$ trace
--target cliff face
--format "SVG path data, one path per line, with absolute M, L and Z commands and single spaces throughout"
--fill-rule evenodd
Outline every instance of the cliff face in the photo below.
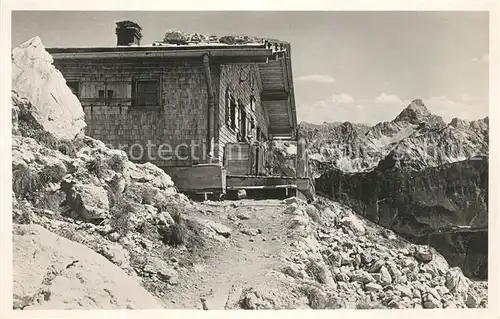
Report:
M 488 118 L 475 121 L 454 119 L 447 125 L 440 117 L 430 114 L 421 100 L 415 100 L 392 121 L 380 123 L 362 132 L 339 134 L 321 135 L 318 130 L 308 136 L 314 143 L 309 152 L 317 154 L 316 150 L 321 150 L 321 154 L 334 154 L 328 164 L 322 156 L 322 165 L 312 164 L 317 169 L 316 191 L 351 207 L 359 214 L 418 243 L 430 243 L 444 255 L 452 265 L 459 265 L 468 276 L 485 278 L 487 274 L 488 180 Z M 346 156 L 340 151 L 348 147 L 358 150 L 357 154 Z M 348 170 L 346 165 L 338 165 L 344 161 L 363 164 L 366 168 L 353 164 Z M 324 149 L 333 146 L 336 150 L 329 153 Z M 344 127 L 356 127 L 345 123 Z
M 316 190 L 328 197 L 351 207 L 358 213 L 382 226 L 393 230 L 411 241 L 423 243 L 430 240 L 432 245 L 445 256 L 452 265 L 461 265 L 467 276 L 484 278 L 487 274 L 487 248 L 478 250 L 478 246 L 487 245 L 488 209 L 488 161 L 486 157 L 479 158 L 429 168 L 419 171 L 395 169 L 387 170 L 376 170 L 365 173 L 345 173 L 339 170 L 332 169 L 316 180 Z M 453 228 L 468 226 L 481 230 L 448 234 Z M 481 245 L 475 244 L 471 241 L 483 243 Z

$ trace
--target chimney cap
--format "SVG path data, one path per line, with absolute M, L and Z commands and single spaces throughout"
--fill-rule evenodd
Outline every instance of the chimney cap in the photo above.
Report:
M 122 21 L 116 22 L 117 27 L 119 28 L 126 27 L 124 28 L 130 27 L 137 28 L 135 29 L 142 30 L 142 28 L 136 23 L 132 21 L 126 20 Z

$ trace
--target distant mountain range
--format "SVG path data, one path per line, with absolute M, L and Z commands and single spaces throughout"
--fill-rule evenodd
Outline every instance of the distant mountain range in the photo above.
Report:
M 469 121 L 455 118 L 449 123 L 445 123 L 441 117 L 430 113 L 421 99 L 415 99 L 394 120 L 379 123 L 373 126 L 348 122 L 323 123 L 319 125 L 302 122 L 299 126 L 299 132 L 307 143 L 313 172 L 316 177 L 320 176 L 326 169 L 336 168 L 344 172 L 359 172 L 370 171 L 378 167 L 386 169 L 392 167 L 414 170 L 421 170 L 428 167 L 434 167 L 447 163 L 461 161 L 478 156 L 486 156 L 488 152 L 488 142 L 489 124 L 488 117 L 479 120 Z
M 415 100 L 392 121 L 379 123 L 373 126 L 348 123 L 326 123 L 322 125 L 300 124 L 300 132 L 308 144 L 312 170 L 316 178 L 316 192 L 351 207 L 355 212 L 382 226 L 392 230 L 414 242 L 433 245 L 453 266 L 460 266 L 468 277 L 487 278 L 488 262 L 488 145 L 489 126 L 488 118 L 472 121 L 461 120 L 456 118 L 446 124 L 441 117 L 431 114 L 421 100 Z M 458 228 L 466 230 L 459 233 L 451 233 L 447 230 Z

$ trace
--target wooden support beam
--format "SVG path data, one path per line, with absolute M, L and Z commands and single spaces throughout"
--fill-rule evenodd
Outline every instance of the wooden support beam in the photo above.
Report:
M 207 106 L 207 152 L 206 159 L 207 163 L 212 163 L 214 155 L 214 134 L 215 136 L 214 123 L 215 116 L 214 107 L 214 96 L 212 78 L 210 70 L 210 58 L 208 53 L 205 53 L 202 60 L 204 73 L 207 86 L 208 97 Z
M 250 189 L 248 190 L 257 189 L 281 189 L 285 188 L 286 189 L 291 188 L 295 189 L 299 187 L 296 185 L 292 185 L 286 184 L 284 185 L 271 185 L 251 186 L 229 186 L 228 185 L 227 190 L 231 190 Z
M 266 90 L 262 92 L 261 96 L 261 100 L 264 101 L 279 101 L 288 100 L 289 98 L 289 93 L 284 90 Z
M 286 135 L 292 137 L 293 133 L 293 128 L 291 127 L 270 127 L 268 131 L 270 132 L 268 133 L 275 135 L 275 136 Z
M 216 59 L 223 59 L 228 62 L 234 60 L 234 63 L 240 63 L 244 61 L 262 62 L 266 62 L 270 54 L 270 50 L 259 48 L 245 48 L 220 49 L 211 48 L 199 49 L 170 49 L 156 50 L 152 49 L 148 50 L 136 50 L 132 49 L 122 50 L 117 50 L 111 47 L 107 51 L 94 49 L 94 51 L 90 50 L 74 49 L 51 49 L 49 51 L 55 60 L 62 59 L 104 59 L 127 58 L 201 58 L 203 54 L 209 52 L 210 57 Z
M 288 185 L 295 185 L 300 188 L 308 184 L 308 179 L 302 179 L 290 177 L 272 176 L 255 176 L 233 175 L 227 175 L 226 179 L 226 183 L 227 187 L 235 187 L 242 186 L 246 187 L 253 186 L 265 186 Z

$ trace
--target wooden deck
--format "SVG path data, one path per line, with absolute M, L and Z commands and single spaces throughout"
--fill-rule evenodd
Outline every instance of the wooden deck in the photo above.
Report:
M 226 189 L 226 171 L 222 166 L 214 164 L 203 164 L 199 165 L 182 167 L 163 167 L 163 169 L 172 179 L 175 185 L 179 191 L 183 192 L 204 193 L 220 193 L 224 194 Z
M 226 188 L 228 191 L 242 189 L 248 190 L 263 189 L 278 189 L 297 190 L 303 194 L 308 199 L 313 199 L 314 195 L 314 186 L 309 178 L 304 178 L 285 177 L 277 176 L 259 176 L 237 175 L 228 175 L 226 178 Z
M 227 175 L 224 167 L 214 164 L 199 165 L 186 167 L 164 167 L 165 172 L 170 175 L 176 186 L 180 192 L 196 195 L 202 195 L 205 199 L 207 194 L 213 194 L 215 199 L 219 195 L 223 195 L 227 192 L 234 192 L 238 190 L 257 191 L 272 194 L 276 192 L 281 192 L 287 196 L 299 196 L 311 201 L 314 198 L 315 190 L 312 180 L 308 178 L 273 176 L 235 175 Z

